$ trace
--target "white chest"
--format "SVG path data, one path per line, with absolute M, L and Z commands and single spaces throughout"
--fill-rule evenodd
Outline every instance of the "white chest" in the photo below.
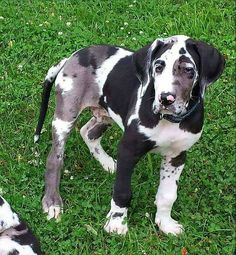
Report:
M 147 128 L 141 125 L 139 127 L 139 132 L 143 134 L 149 138 L 152 141 L 156 143 L 156 149 L 153 150 L 159 152 L 163 155 L 171 155 L 175 154 L 177 155 L 181 152 L 189 149 L 192 145 L 198 141 L 201 135 L 201 132 L 197 133 L 199 134 L 194 134 L 183 130 L 179 128 L 179 124 L 177 123 L 172 123 L 166 120 L 161 120 L 156 127 L 152 128 Z

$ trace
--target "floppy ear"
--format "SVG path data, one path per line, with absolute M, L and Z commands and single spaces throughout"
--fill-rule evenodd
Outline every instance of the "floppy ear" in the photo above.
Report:
M 154 56 L 156 56 L 157 52 L 164 46 L 164 42 L 163 41 L 155 40 L 153 43 L 149 44 L 137 51 L 133 54 L 133 61 L 135 66 L 136 72 L 137 75 L 141 82 L 144 83 L 147 81 L 150 74 L 150 69 L 152 61 Z
M 199 74 L 199 79 L 198 77 L 199 82 L 201 95 L 203 96 L 206 87 L 210 84 L 216 81 L 221 75 L 224 69 L 225 64 L 225 60 L 223 56 L 213 47 L 205 43 L 206 42 L 191 40 L 193 39 L 188 39 L 186 42 L 186 46 L 188 51 L 191 55 L 192 56 L 194 61 L 197 66 Z

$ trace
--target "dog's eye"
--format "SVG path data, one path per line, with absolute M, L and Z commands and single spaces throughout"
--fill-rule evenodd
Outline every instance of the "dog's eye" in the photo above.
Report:
M 163 71 L 164 67 L 164 65 L 160 63 L 159 63 L 155 65 L 155 72 L 157 73 L 161 73 Z
M 194 73 L 194 69 L 191 67 L 185 67 L 184 70 L 185 73 L 189 74 L 193 74 Z

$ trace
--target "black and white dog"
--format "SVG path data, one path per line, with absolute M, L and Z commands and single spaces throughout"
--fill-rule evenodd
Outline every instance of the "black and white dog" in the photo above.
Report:
M 81 128 L 80 132 L 91 153 L 101 164 L 106 171 L 112 172 L 117 171 L 110 211 L 107 216 L 105 227 L 106 232 L 115 232 L 119 234 L 124 234 L 129 230 L 124 220 L 131 201 L 131 178 L 135 165 L 145 153 L 150 151 L 160 153 L 163 157 L 160 173 L 160 182 L 155 201 L 157 208 L 155 222 L 164 233 L 180 234 L 184 229 L 178 222 L 171 218 L 171 209 L 177 197 L 177 187 L 179 178 L 184 166 L 187 150 L 200 138 L 202 130 L 204 109 L 203 102 L 204 93 L 207 86 L 219 78 L 224 68 L 224 58 L 216 49 L 203 42 L 194 40 L 186 36 L 178 35 L 164 39 L 159 39 L 135 52 L 123 48 L 105 45 L 98 45 L 82 49 L 72 54 L 68 59 L 64 59 L 58 64 L 50 68 L 45 80 L 39 120 L 35 135 L 36 142 L 39 138 L 47 109 L 49 97 L 52 85 L 55 81 L 56 93 L 56 108 L 52 125 L 52 133 L 53 141 L 51 151 L 47 160 L 47 171 L 45 176 L 46 186 L 42 203 L 44 211 L 48 213 L 48 218 L 57 218 L 62 208 L 62 200 L 59 193 L 60 171 L 63 165 L 63 158 L 65 143 L 81 112 L 86 108 L 90 108 L 94 114 L 89 122 Z M 102 135 L 113 119 L 124 131 L 118 150 L 117 162 L 104 151 L 100 143 Z
M 37 255 L 41 254 L 39 242 L 33 234 L 25 222 L 22 221 L 18 216 L 11 208 L 5 199 L 0 195 L 0 255 Z

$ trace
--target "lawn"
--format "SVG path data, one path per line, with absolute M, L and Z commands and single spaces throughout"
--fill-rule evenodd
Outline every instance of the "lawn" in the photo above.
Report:
M 40 239 L 43 251 L 47 255 L 63 254 L 68 255 L 82 254 L 173 255 L 184 254 L 185 247 L 190 255 L 230 255 L 234 253 L 235 239 L 235 221 L 234 217 L 235 193 L 235 40 L 234 22 L 235 2 L 230 0 L 192 0 L 126 1 L 122 0 L 104 1 L 95 0 L 79 1 L 35 1 L 0 0 L 0 192 L 30 225 Z M 119 45 L 134 49 L 138 49 L 158 37 L 166 37 L 175 34 L 185 34 L 212 44 L 226 56 L 227 64 L 223 76 L 208 89 L 205 99 L 206 110 L 204 131 L 201 140 L 188 152 L 188 159 L 180 181 L 178 197 L 173 209 L 173 216 L 185 226 L 185 233 L 179 237 L 168 236 L 161 233 L 155 225 L 154 220 L 155 212 L 154 199 L 159 180 L 160 156 L 149 154 L 137 165 L 132 184 L 134 191 L 132 205 L 129 211 L 129 233 L 124 237 L 106 234 L 103 230 L 106 213 L 108 212 L 114 176 L 103 171 L 102 167 L 93 159 L 77 130 L 73 131 L 67 144 L 64 170 L 62 174 L 61 193 L 64 200 L 64 213 L 59 223 L 47 220 L 41 209 L 41 201 L 44 184 L 45 161 L 51 145 L 51 123 L 54 107 L 54 96 L 51 97 L 50 107 L 40 143 L 35 145 L 32 140 L 37 121 L 42 88 L 41 84 L 49 67 L 78 49 L 93 44 L 105 43 Z M 106 134 L 103 140 L 103 147 L 116 158 L 117 145 L 122 134 L 118 127 L 114 125 Z M 79 128 L 90 118 L 89 112 L 84 112 L 78 123 Z

